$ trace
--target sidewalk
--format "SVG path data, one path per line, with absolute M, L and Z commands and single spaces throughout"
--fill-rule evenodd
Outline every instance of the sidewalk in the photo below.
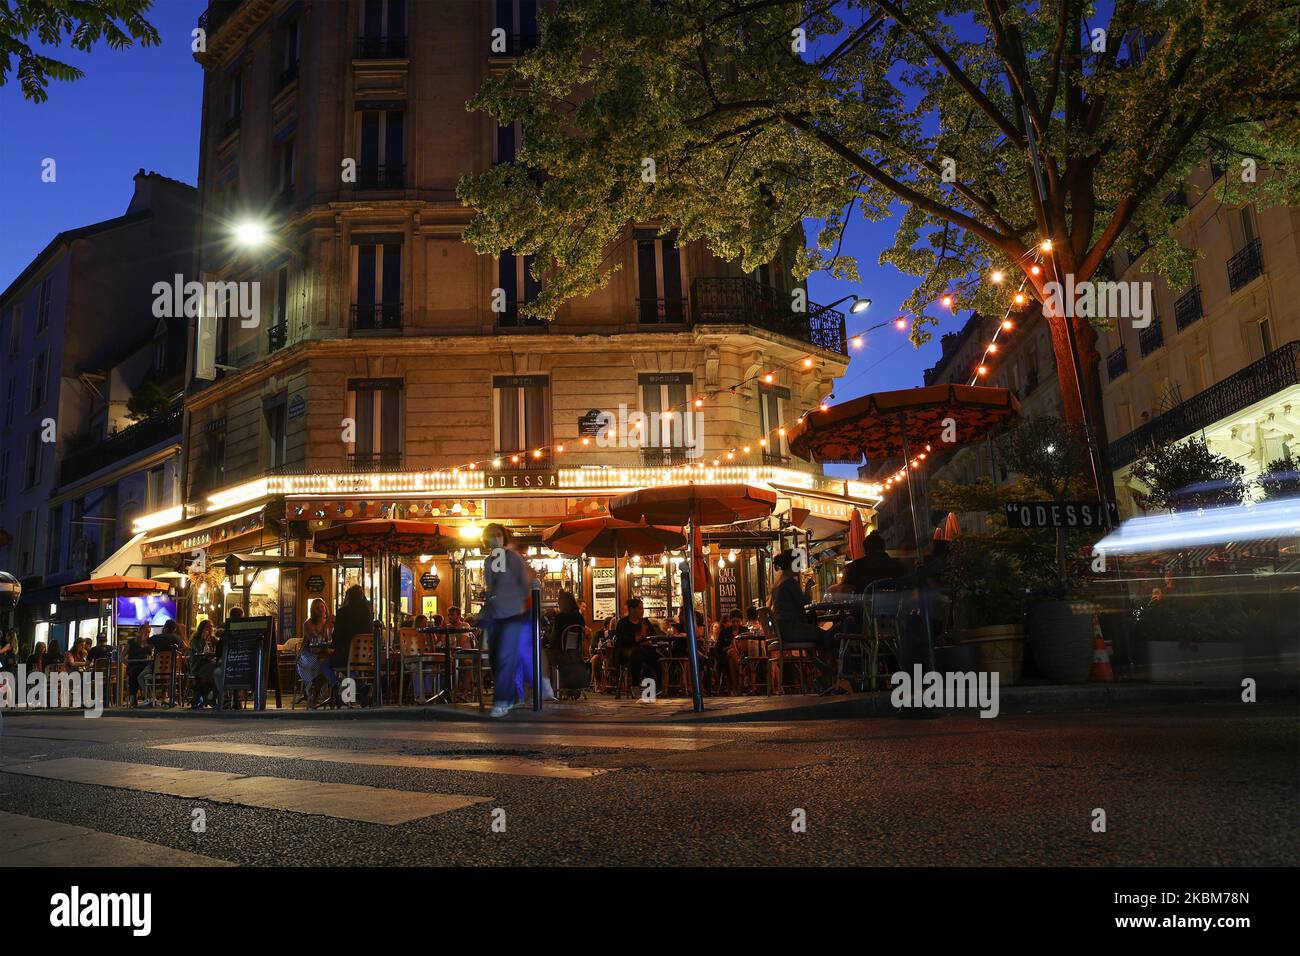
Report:
M 896 716 L 887 691 L 827 696 L 798 695 L 706 698 L 704 712 L 693 713 L 690 698 L 662 698 L 652 703 L 593 694 L 580 702 L 546 702 L 539 713 L 526 706 L 516 709 L 506 721 L 602 723 L 777 722 Z M 1233 703 L 1240 701 L 1240 689 L 1230 686 L 1183 686 L 1126 682 L 1071 685 L 1022 685 L 1000 689 L 1000 714 L 1036 714 L 1083 713 L 1130 708 Z M 244 719 L 488 721 L 487 710 L 472 704 L 312 710 L 270 707 L 260 712 L 249 709 L 192 711 L 187 708 L 105 709 L 105 716 L 202 720 L 211 717 Z M 5 709 L 5 717 L 16 718 L 25 713 L 50 714 L 64 711 Z M 1271 700 L 1298 698 L 1275 689 L 1265 695 Z

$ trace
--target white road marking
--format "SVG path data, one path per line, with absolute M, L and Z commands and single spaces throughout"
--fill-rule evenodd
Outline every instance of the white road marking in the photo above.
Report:
M 143 866 L 157 867 L 234 866 L 231 862 L 80 826 L 0 811 L 0 845 L 5 849 L 0 855 L 0 867 L 60 867 Z

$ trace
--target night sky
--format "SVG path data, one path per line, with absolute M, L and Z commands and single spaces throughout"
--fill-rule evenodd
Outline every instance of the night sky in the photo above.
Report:
M 74 83 L 51 82 L 45 104 L 28 103 L 13 78 L 0 91 L 0 173 L 6 186 L 0 197 L 3 237 L 0 241 L 0 288 L 6 287 L 58 232 L 123 214 L 132 192 L 132 177 L 140 167 L 192 184 L 197 180 L 202 72 L 190 53 L 191 32 L 207 0 L 160 0 L 148 17 L 162 36 L 162 46 L 113 51 L 101 44 L 89 55 L 64 46 L 49 53 L 84 70 L 87 76 Z M 874 300 L 868 313 L 848 317 L 850 334 L 890 318 L 917 280 L 877 263 L 879 251 L 891 243 L 895 220 L 869 223 L 859 217 L 849 223 L 843 253 L 859 257 L 863 281 L 860 287 L 815 274 L 809 281 L 811 300 L 822 305 L 854 292 Z M 854 352 L 849 371 L 835 386 L 836 402 L 872 391 L 921 385 L 921 372 L 938 359 L 938 334 L 959 328 L 964 317 L 947 316 L 930 343 L 916 351 L 892 325 L 866 336 L 866 348 Z M 57 160 L 57 183 L 41 183 L 41 162 L 46 156 Z M 814 236 L 819 224 L 810 220 L 807 233 Z

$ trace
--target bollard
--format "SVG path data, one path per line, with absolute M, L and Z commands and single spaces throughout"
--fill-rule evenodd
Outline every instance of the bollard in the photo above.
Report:
M 531 614 L 533 654 L 533 672 L 532 676 L 533 694 L 533 711 L 541 711 L 542 707 L 541 678 L 542 673 L 541 652 L 542 606 L 541 582 L 535 579 L 532 583 L 530 607 Z
M 683 606 L 685 610 L 687 637 L 687 644 L 691 670 L 693 705 L 693 711 L 697 713 L 704 711 L 703 705 L 696 633 L 696 625 L 690 568 L 688 562 L 684 562 L 681 572 Z

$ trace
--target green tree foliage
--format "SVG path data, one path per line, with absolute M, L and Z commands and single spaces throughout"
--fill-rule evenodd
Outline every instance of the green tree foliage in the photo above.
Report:
M 12 74 L 16 76 L 25 98 L 37 102 L 46 101 L 49 80 L 74 81 L 83 78 L 84 71 L 40 52 L 31 45 L 31 40 L 45 47 L 57 47 L 67 38 L 74 49 L 88 52 L 102 39 L 112 48 L 118 50 L 130 47 L 136 39 L 145 47 L 161 43 L 157 30 L 143 17 L 153 6 L 153 0 L 0 0 L 0 86 L 5 86 Z
M 1090 465 L 1086 434 L 1082 428 L 1073 427 L 1054 417 L 1043 416 L 1021 421 L 998 440 L 998 451 L 1010 470 L 1023 476 L 1035 493 L 1017 500 L 1070 500 L 1072 496 L 1086 494 L 1094 486 L 1090 478 Z
M 1175 278 L 1187 275 L 1194 252 L 1177 248 L 1168 228 L 1181 211 L 1163 201 L 1193 168 L 1214 156 L 1235 172 L 1243 158 L 1258 163 L 1258 183 L 1226 175 L 1217 186 L 1224 200 L 1300 201 L 1300 21 L 1297 0 L 1117 0 L 1104 11 L 1082 0 L 565 0 L 543 18 L 541 44 L 484 86 L 470 104 L 504 123 L 520 121 L 524 132 L 516 162 L 462 180 L 458 194 L 478 211 L 465 236 L 486 254 L 508 249 L 535 255 L 534 272 L 546 285 L 529 312 L 550 317 L 563 301 L 599 289 L 609 279 L 609 253 L 635 220 L 679 227 L 682 241 L 703 240 L 718 256 L 752 267 L 772 259 L 783 237 L 809 216 L 827 223 L 796 267 L 796 279 L 818 269 L 854 279 L 857 263 L 839 253 L 841 233 L 854 215 L 877 221 L 903 209 L 894 245 L 880 257 L 919 279 L 903 310 L 914 317 L 913 338 L 921 344 L 939 319 L 929 309 L 946 292 L 962 307 L 1000 315 L 1019 283 L 1037 300 L 1055 273 L 1089 280 L 1115 245 L 1143 232 L 1153 240 L 1147 261 Z M 1096 329 L 1085 319 L 1073 319 L 1092 423 L 1101 426 Z M 1064 316 L 1048 314 L 1068 422 L 1082 421 Z M 1043 160 L 1045 200 L 1039 201 L 1030 156 L 1031 131 Z M 1053 243 L 1051 263 L 1038 277 L 1028 271 L 1043 240 Z M 994 268 L 1010 280 L 997 286 L 983 280 Z
M 1204 440 L 1194 437 L 1182 442 L 1165 444 L 1152 448 L 1133 464 L 1130 474 L 1150 489 L 1146 500 L 1151 506 L 1172 511 L 1187 511 L 1241 503 L 1246 495 L 1243 481 L 1244 467 L 1226 457 L 1212 452 Z
M 1255 482 L 1263 500 L 1273 500 L 1300 496 L 1300 464 L 1288 450 L 1282 458 L 1271 461 L 1266 471 Z
M 144 420 L 167 409 L 172 403 L 172 397 L 165 392 L 152 380 L 146 380 L 137 388 L 127 402 L 127 413 L 129 418 L 136 422 Z

